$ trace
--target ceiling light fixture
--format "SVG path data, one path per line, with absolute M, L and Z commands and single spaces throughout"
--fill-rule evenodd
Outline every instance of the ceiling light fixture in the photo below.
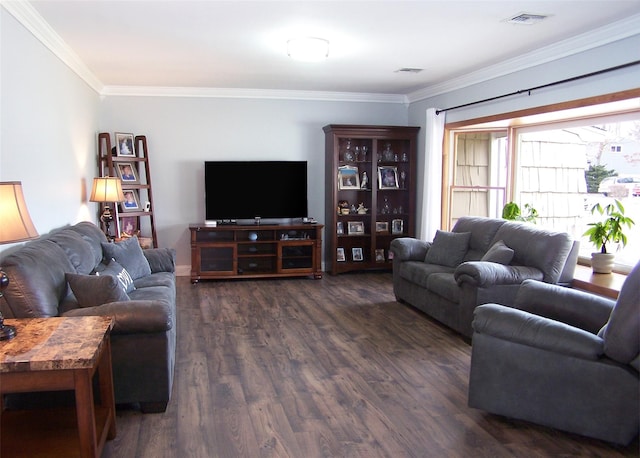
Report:
M 314 37 L 300 37 L 287 40 L 287 52 L 290 57 L 296 60 L 309 62 L 320 61 L 327 58 L 329 53 L 329 41 L 325 39 Z

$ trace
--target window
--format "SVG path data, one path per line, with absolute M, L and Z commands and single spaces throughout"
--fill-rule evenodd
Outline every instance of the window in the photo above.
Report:
M 617 253 L 618 270 L 626 272 L 640 259 L 640 124 L 640 111 L 636 102 L 636 109 L 595 116 L 582 116 L 573 109 L 570 118 L 562 119 L 557 111 L 552 121 L 542 121 L 540 117 L 507 119 L 497 123 L 468 125 L 447 130 L 452 151 L 448 156 L 450 160 L 443 171 L 448 191 L 443 207 L 449 229 L 461 215 L 477 215 L 500 217 L 503 205 L 511 200 L 523 207 L 527 203 L 538 211 L 537 225 L 551 229 L 568 232 L 581 242 L 581 260 L 588 260 L 594 248 L 583 234 L 592 220 L 590 210 L 595 203 L 607 204 L 617 198 L 625 205 L 626 213 L 637 223 L 632 230 L 627 230 L 628 244 Z

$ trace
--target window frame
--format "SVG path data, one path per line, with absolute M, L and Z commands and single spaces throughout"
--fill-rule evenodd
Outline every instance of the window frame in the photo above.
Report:
M 442 172 L 442 187 L 441 218 L 443 229 L 451 229 L 452 192 L 455 187 L 456 135 L 465 132 L 493 132 L 507 130 L 507 178 L 504 198 L 507 203 L 512 200 L 516 186 L 515 179 L 518 160 L 516 156 L 515 146 L 519 132 L 525 132 L 529 129 L 543 130 L 573 123 L 584 125 L 584 121 L 615 115 L 623 116 L 628 113 L 640 114 L 640 88 L 632 90 L 527 109 L 445 124 L 444 128 Z M 628 273 L 633 266 L 616 265 L 615 272 Z M 590 265 L 589 259 L 580 256 L 579 264 Z

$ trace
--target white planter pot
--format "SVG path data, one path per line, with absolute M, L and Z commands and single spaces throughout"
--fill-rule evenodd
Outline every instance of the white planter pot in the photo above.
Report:
M 597 273 L 609 274 L 612 272 L 615 256 L 615 254 L 609 253 L 592 253 L 591 258 L 592 272 Z

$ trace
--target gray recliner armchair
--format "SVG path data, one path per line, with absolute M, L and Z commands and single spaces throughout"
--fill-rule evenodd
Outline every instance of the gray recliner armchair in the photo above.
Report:
M 468 406 L 485 411 L 619 444 L 629 444 L 639 433 L 640 309 L 640 262 L 627 278 L 616 301 L 580 291 L 529 280 L 523 282 L 512 308 L 496 304 L 487 304 L 477 307 L 474 313 Z

